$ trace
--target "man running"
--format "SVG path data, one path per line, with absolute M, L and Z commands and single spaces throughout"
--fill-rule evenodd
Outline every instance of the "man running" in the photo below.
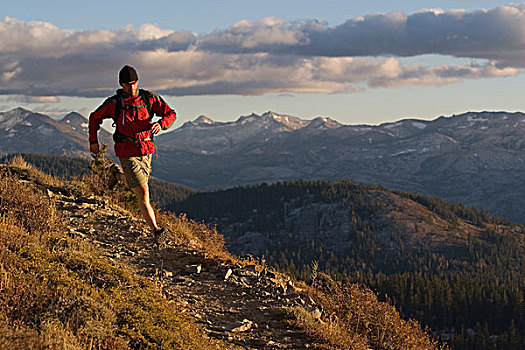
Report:
M 100 151 L 97 134 L 104 119 L 110 118 L 114 120 L 116 128 L 113 136 L 115 143 L 115 154 L 120 160 L 122 171 L 115 163 L 111 169 L 111 175 L 109 184 L 110 188 L 125 179 L 136 195 L 141 212 L 148 225 L 151 229 L 157 245 L 166 239 L 166 230 L 157 225 L 154 212 L 150 202 L 148 182 L 151 171 L 151 158 L 156 149 L 152 138 L 162 130 L 168 129 L 174 122 L 176 118 L 176 113 L 159 95 L 138 88 L 138 74 L 133 67 L 126 65 L 119 71 L 119 83 L 122 88 L 117 90 L 115 95 L 105 100 L 103 104 L 90 114 L 89 121 L 89 133 L 90 151 L 96 155 Z M 152 119 L 155 114 L 162 118 L 154 123 Z

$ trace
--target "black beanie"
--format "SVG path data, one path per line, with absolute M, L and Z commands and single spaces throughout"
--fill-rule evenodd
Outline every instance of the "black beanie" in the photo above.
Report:
M 139 80 L 138 79 L 138 75 L 136 71 L 133 67 L 126 65 L 120 70 L 119 75 L 119 83 L 127 83 L 135 81 Z

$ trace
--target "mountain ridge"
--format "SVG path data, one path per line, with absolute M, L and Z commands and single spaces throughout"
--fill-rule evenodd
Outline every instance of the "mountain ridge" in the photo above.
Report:
M 245 123 L 232 122 L 202 129 L 177 129 L 172 133 L 159 136 L 159 156 L 165 161 L 156 169 L 158 176 L 168 181 L 180 183 L 190 187 L 207 190 L 259 183 L 298 179 L 321 179 L 334 180 L 350 178 L 362 183 L 376 183 L 390 188 L 438 196 L 445 199 L 487 209 L 493 214 L 502 215 L 519 222 L 525 222 L 525 204 L 518 198 L 525 198 L 518 175 L 525 172 L 525 145 L 522 136 L 525 131 L 524 113 L 488 112 L 470 112 L 449 117 L 440 117 L 432 121 L 408 119 L 376 126 L 364 125 L 340 125 L 330 128 L 303 127 L 292 130 L 273 123 L 267 118 L 248 116 L 240 121 Z
M 243 256 L 265 257 L 269 264 L 307 280 L 313 263 L 319 271 L 326 271 L 339 279 L 368 285 L 391 301 L 408 317 L 413 317 L 450 342 L 452 349 L 466 349 L 465 341 L 477 349 L 510 349 L 503 340 L 514 326 L 523 330 L 524 323 L 522 310 L 524 293 L 525 226 L 513 223 L 505 219 L 491 217 L 487 212 L 429 197 L 401 191 L 392 191 L 376 185 L 362 185 L 349 180 L 342 180 L 337 182 L 296 180 L 292 181 L 239 187 L 211 192 L 194 193 L 187 198 L 172 204 L 171 210 L 185 212 L 191 218 L 217 228 L 225 235 L 227 248 L 234 253 Z M 479 337 L 481 333 L 481 324 L 493 341 L 484 343 L 470 340 L 459 329 L 470 329 Z
M 20 107 L 6 112 L 0 112 L 0 155 L 6 155 L 10 153 L 42 153 L 84 158 L 89 158 L 87 129 L 89 121 L 81 115 L 75 112 L 70 112 L 58 121 L 41 113 L 36 113 Z M 112 138 L 110 133 L 102 129 L 99 133 L 99 139 L 106 144 L 110 144 Z M 114 152 L 109 149 L 109 153 Z M 16 139 L 16 143 L 12 141 Z
M 217 122 L 202 116 L 156 138 L 158 160 L 153 168 L 153 175 L 163 180 L 202 190 L 210 190 L 251 184 L 299 179 L 325 179 L 335 181 L 349 177 L 361 183 L 376 183 L 389 188 L 425 194 L 489 210 L 493 214 L 503 216 L 518 222 L 525 222 L 525 190 L 520 177 L 525 171 L 525 115 L 520 112 L 471 112 L 428 120 L 410 118 L 378 125 L 345 125 L 324 117 L 306 120 L 269 111 L 260 115 L 254 113 L 240 117 L 233 122 Z M 79 125 L 75 131 L 67 122 L 48 121 L 42 122 L 51 130 L 47 136 L 22 124 L 31 123 L 20 116 L 30 112 L 20 109 L 12 111 L 12 123 L 17 124 L 14 133 L 4 121 L 0 123 L 0 153 L 29 152 L 88 156 L 85 131 Z M 108 144 L 111 154 L 113 141 L 109 132 L 101 130 L 100 141 Z M 16 134 L 19 142 L 15 144 L 9 140 Z M 42 146 L 46 142 L 50 145 L 46 148 Z

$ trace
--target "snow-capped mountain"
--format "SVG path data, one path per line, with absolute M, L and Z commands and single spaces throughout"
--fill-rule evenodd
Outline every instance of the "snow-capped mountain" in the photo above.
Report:
M 74 112 L 71 112 L 63 117 L 60 121 L 63 124 L 65 124 L 69 126 L 74 131 L 76 131 L 82 133 L 83 135 L 87 135 L 88 131 L 88 120 L 84 117 L 78 113 Z
M 77 113 L 72 112 L 67 115 L 61 120 L 57 121 L 45 115 L 37 113 L 21 108 L 17 108 L 7 112 L 0 113 L 0 154 L 19 153 L 34 153 L 63 155 L 84 157 L 88 156 L 87 119 Z M 102 130 L 100 134 L 101 140 L 110 145 L 111 135 L 106 131 Z
M 193 121 L 187 122 L 180 128 L 167 135 L 159 137 L 159 143 L 166 149 L 186 149 L 190 152 L 197 150 L 202 154 L 214 154 L 227 153 L 237 150 L 256 149 L 261 145 L 276 137 L 284 137 L 291 132 L 307 128 L 323 130 L 338 127 L 342 125 L 329 118 L 317 118 L 311 121 L 301 119 L 294 116 L 280 115 L 270 111 L 261 115 L 253 114 L 246 116 L 242 116 L 233 122 L 215 122 L 209 118 L 202 116 Z

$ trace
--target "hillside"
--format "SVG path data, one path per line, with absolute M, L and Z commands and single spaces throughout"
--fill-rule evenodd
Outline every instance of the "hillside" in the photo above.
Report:
M 355 285 L 336 283 L 320 272 L 313 283 L 306 284 L 274 271 L 257 260 L 242 260 L 224 250 L 224 237 L 206 226 L 186 219 L 184 215 L 159 214 L 159 221 L 170 230 L 170 241 L 159 249 L 155 248 L 142 220 L 136 218 L 137 209 L 131 197 L 131 192 L 123 187 L 110 193 L 100 184 L 107 175 L 108 161 L 97 161 L 89 175 L 66 181 L 44 174 L 17 157 L 11 163 L 0 167 L 0 216 L 0 345 L 2 349 L 30 348 L 35 349 L 61 348 L 76 349 L 284 349 L 438 349 L 416 322 L 403 321 L 392 306 L 382 302 L 368 289 Z
M 452 349 L 521 349 L 525 341 L 525 228 L 507 220 L 491 217 L 485 212 L 441 200 L 411 193 L 388 190 L 376 185 L 362 185 L 350 180 L 343 180 L 336 183 L 325 181 L 292 181 L 241 187 L 207 193 L 197 193 L 171 207 L 175 211 L 184 211 L 190 218 L 216 226 L 225 235 L 227 248 L 236 254 L 264 257 L 269 264 L 305 280 L 310 280 L 312 266 L 339 279 L 369 285 L 381 295 L 386 295 L 406 317 L 412 317 L 428 326 L 450 342 Z

